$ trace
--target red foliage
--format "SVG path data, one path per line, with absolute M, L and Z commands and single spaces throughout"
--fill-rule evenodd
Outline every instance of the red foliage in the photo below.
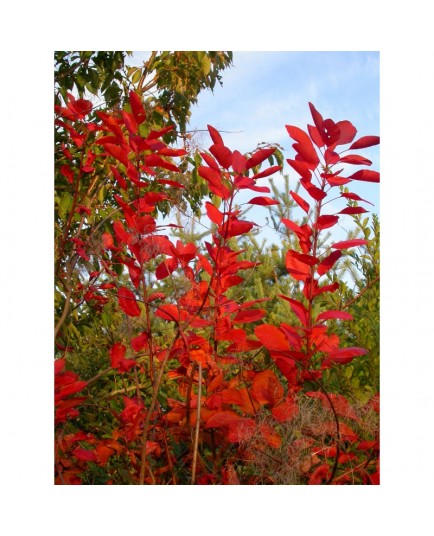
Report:
M 326 119 L 309 103 L 314 124 L 305 130 L 286 124 L 296 155 L 287 161 L 296 172 L 310 202 L 291 189 L 290 195 L 306 214 L 307 222 L 301 225 L 282 217 L 282 224 L 298 238 L 298 246 L 286 251 L 285 264 L 288 275 L 301 285 L 301 293 L 296 297 L 281 295 L 298 319 L 297 325 L 260 323 L 268 311 L 255 307 L 263 299 L 242 303 L 242 291 L 230 292 L 245 281 L 239 272 L 253 269 L 257 263 L 238 259 L 243 252 L 233 248 L 233 239 L 251 231 L 256 223 L 244 220 L 234 198 L 241 189 L 269 193 L 269 188 L 256 185 L 256 180 L 273 174 L 281 168 L 274 165 L 259 172 L 259 166 L 273 155 L 275 148 L 261 148 L 245 156 L 226 147 L 219 132 L 209 124 L 208 129 L 213 143 L 207 152 L 201 153 L 204 164 L 197 167 L 197 173 L 206 183 L 213 199 L 203 205 L 213 233 L 202 249 L 194 243 L 172 242 L 157 223 L 158 202 L 173 203 L 173 190 L 183 187 L 179 182 L 157 177 L 166 171 L 182 173 L 172 159 L 185 155 L 185 150 L 168 147 L 161 138 L 173 129 L 171 125 L 155 130 L 140 127 L 148 120 L 140 96 L 131 91 L 129 107 L 116 114 L 97 112 L 99 123 L 87 128 L 89 132 L 98 132 L 93 150 L 86 149 L 83 172 L 92 173 L 99 158 L 109 171 L 118 209 L 112 232 L 102 232 L 101 271 L 109 280 L 85 289 L 84 299 L 95 301 L 101 309 L 109 300 L 99 292 L 117 288 L 117 305 L 127 317 L 122 341 L 109 344 L 110 373 L 121 382 L 123 410 L 109 408 L 110 419 L 117 422 L 111 437 L 82 433 L 65 435 L 66 425 L 78 417 L 85 396 L 75 397 L 89 385 L 65 368 L 65 358 L 55 362 L 56 442 L 57 483 L 79 484 L 90 465 L 109 466 L 115 455 L 124 454 L 130 463 L 129 479 L 135 483 L 176 481 L 177 473 L 173 466 L 181 459 L 184 468 L 191 466 L 200 447 L 192 441 L 194 425 L 199 427 L 200 444 L 213 453 L 209 464 L 200 459 L 196 483 L 241 484 L 235 461 L 242 458 L 245 443 L 270 450 L 272 460 L 286 444 L 281 430 L 301 414 L 297 395 L 311 385 L 306 395 L 319 400 L 331 413 L 331 420 L 311 429 L 312 440 L 303 442 L 310 456 L 302 471 L 307 484 L 331 483 L 336 476 L 335 459 L 340 468 L 356 465 L 356 456 L 374 453 L 372 459 L 376 461 L 378 441 L 362 441 L 347 423 L 333 421 L 333 416 L 358 422 L 358 416 L 343 395 L 325 393 L 320 380 L 325 369 L 351 362 L 369 351 L 359 347 L 342 347 L 338 336 L 328 330 L 329 320 L 352 321 L 352 316 L 345 311 L 332 309 L 313 314 L 317 296 L 338 290 L 338 282 L 320 286 L 319 279 L 333 269 L 345 249 L 368 244 L 366 240 L 354 239 L 331 244 L 332 251 L 320 248 L 320 233 L 338 224 L 338 214 L 322 214 L 323 202 L 335 188 L 352 181 L 379 182 L 378 172 L 362 169 L 345 178 L 330 170 L 335 164 L 370 165 L 371 161 L 357 154 L 341 156 L 337 148 L 351 143 L 352 151 L 379 143 L 377 136 L 366 136 L 353 143 L 357 131 L 350 122 Z M 66 108 L 55 109 L 64 118 L 56 123 L 64 127 L 77 149 L 83 145 L 84 124 L 75 125 L 93 110 L 90 102 L 70 97 Z M 342 216 L 367 212 L 354 204 L 364 199 L 350 192 L 337 195 L 353 203 L 337 213 Z M 170 294 L 159 285 L 180 272 L 186 287 Z M 78 237 L 71 237 L 78 255 L 89 262 L 91 244 Z M 170 322 L 171 340 L 163 340 L 153 331 L 158 322 Z M 246 203 L 267 207 L 279 203 L 270 197 L 256 196 Z M 73 167 L 64 163 L 59 171 L 71 185 L 77 179 Z M 83 217 L 93 215 L 88 205 L 77 205 L 73 210 Z M 333 444 L 320 448 L 314 436 L 329 435 Z M 378 483 L 378 466 L 360 478 Z M 128 270 L 134 292 L 119 274 L 119 265 Z M 353 452 L 340 452 L 340 442 L 358 443 Z M 341 471 L 336 483 L 347 482 L 345 471 Z M 178 450 L 178 444 L 187 445 L 187 456 Z M 65 146 L 62 153 L 71 161 L 69 149 Z M 140 352 L 147 359 L 140 361 L 134 352 Z M 169 389 L 165 393 L 162 381 L 168 381 Z M 223 202 L 217 209 L 216 195 Z M 373 410 L 379 409 L 375 398 Z

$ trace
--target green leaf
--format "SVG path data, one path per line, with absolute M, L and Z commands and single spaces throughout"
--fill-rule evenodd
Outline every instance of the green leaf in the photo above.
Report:
M 131 79 L 133 84 L 137 84 L 139 81 L 141 77 L 141 71 L 139 70 L 137 70 L 134 74 Z
M 351 378 L 354 370 L 355 369 L 351 366 L 347 366 L 349 367 L 346 367 L 344 372 L 346 377 L 349 379 Z
M 69 194 L 64 194 L 64 195 L 60 197 L 58 212 L 59 212 L 59 218 L 64 219 L 66 215 L 69 211 L 72 204 L 72 199 Z
M 202 62 L 202 69 L 205 76 L 206 76 L 209 74 L 211 67 L 211 61 L 208 56 L 205 55 L 202 59 L 201 64 Z
M 127 77 L 130 78 L 138 69 L 138 67 L 129 67 L 127 71 Z

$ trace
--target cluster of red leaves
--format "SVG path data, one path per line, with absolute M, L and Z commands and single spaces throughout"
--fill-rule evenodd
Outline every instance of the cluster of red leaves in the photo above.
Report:
M 207 184 L 212 196 L 223 200 L 222 210 L 209 200 L 204 206 L 206 216 L 214 225 L 211 240 L 204 243 L 204 250 L 192 243 L 173 242 L 157 224 L 155 215 L 160 201 L 170 202 L 172 190 L 183 186 L 156 173 L 155 169 L 181 172 L 171 159 L 185 155 L 185 150 L 168 147 L 161 138 L 173 128 L 142 130 L 147 117 L 138 94 L 130 93 L 130 111 L 123 110 L 119 115 L 95 112 L 99 122 L 84 123 L 89 131 L 99 133 L 80 170 L 64 165 L 60 171 L 71 184 L 83 173 L 92 173 L 95 158 L 106 159 L 118 192 L 113 196 L 119 206 L 118 217 L 102 237 L 101 269 L 114 283 L 118 306 L 128 317 L 142 319 L 147 327 L 153 317 L 172 323 L 177 336 L 164 347 L 159 347 L 150 328 L 136 332 L 127 345 L 118 340 L 108 348 L 111 368 L 134 385 L 138 352 L 146 356 L 149 364 L 146 375 L 153 387 L 152 401 L 123 395 L 124 410 L 115 416 L 119 423 L 110 439 L 79 433 L 63 435 L 63 425 L 78 415 L 78 407 L 85 397 L 68 398 L 87 386 L 72 373 L 64 371 L 65 360 L 56 361 L 56 423 L 59 427 L 57 472 L 59 483 L 78 484 L 88 461 L 103 467 L 114 453 L 127 455 L 134 482 L 154 482 L 170 473 L 173 483 L 176 479 L 174 444 L 191 442 L 191 428 L 200 425 L 201 442 L 213 451 L 213 473 L 204 462 L 198 472 L 197 483 L 240 483 L 232 458 L 219 465 L 216 457 L 258 432 L 266 447 L 278 452 L 285 441 L 279 426 L 298 416 L 296 397 L 307 380 L 320 386 L 318 391 L 307 393 L 329 406 L 337 421 L 329 421 L 332 445 L 322 459 L 313 439 L 309 446 L 319 462 L 308 467 L 306 483 L 345 482 L 346 464 L 354 463 L 355 456 L 344 457 L 339 449 L 340 441 L 358 442 L 360 452 L 371 452 L 379 447 L 363 441 L 338 419 L 354 419 L 354 412 L 344 396 L 324 393 L 320 381 L 324 369 L 348 363 L 368 351 L 360 347 L 342 347 L 338 336 L 327 329 L 329 320 L 349 321 L 353 318 L 346 311 L 330 310 L 313 317 L 313 301 L 321 294 L 338 290 L 338 284 L 321 285 L 319 280 L 333 268 L 345 249 L 366 245 L 367 241 L 358 239 L 334 243 L 325 251 L 319 250 L 319 233 L 336 225 L 341 216 L 367 212 L 355 202 L 366 202 L 352 191 L 339 195 L 351 204 L 336 214 L 322 214 L 321 208 L 330 191 L 355 181 L 379 182 L 379 173 L 364 169 L 346 177 L 331 170 L 336 164 L 371 165 L 370 161 L 358 155 L 337 153 L 337 146 L 351 144 L 348 150 L 362 149 L 380 142 L 374 135 L 354 140 L 357 131 L 349 121 L 325 120 L 310 103 L 314 125 L 308 125 L 307 133 L 295 126 L 287 126 L 297 156 L 287 161 L 296 172 L 310 202 L 294 191 L 289 194 L 308 216 L 308 223 L 301 226 L 286 218 L 281 222 L 298 237 L 299 249 L 290 249 L 285 256 L 288 274 L 303 284 L 302 299 L 281 295 L 298 319 L 300 325 L 257 323 L 267 315 L 258 305 L 263 299 L 242 303 L 229 298 L 229 290 L 245 282 L 241 273 L 257 266 L 253 262 L 237 259 L 243 252 L 230 247 L 231 240 L 249 232 L 256 223 L 244 220 L 233 202 L 238 191 L 246 189 L 262 194 L 271 192 L 267 186 L 259 186 L 257 181 L 281 169 L 275 165 L 259 171 L 259 166 L 273 155 L 274 148 L 257 149 L 249 157 L 227 147 L 217 129 L 207 126 L 213 145 L 201 154 L 204 164 L 197 171 Z M 88 102 L 70 97 L 67 107 L 57 109 L 57 124 L 65 127 L 77 148 L 84 144 L 83 135 L 69 123 L 83 119 L 92 111 Z M 180 270 L 190 284 L 180 296 L 167 296 L 146 283 L 145 274 L 153 264 L 155 280 L 162 281 Z M 177 390 L 177 398 L 168 398 L 166 407 L 155 405 L 162 388 L 163 375 Z M 258 371 L 247 359 L 253 353 L 267 352 L 275 366 Z M 128 272 L 132 285 L 119 284 L 114 266 L 121 264 Z M 249 204 L 268 206 L 278 202 L 264 195 L 253 197 Z M 76 239 L 76 252 L 86 259 L 86 244 Z M 258 414 L 266 410 L 273 419 L 259 424 Z M 87 288 L 87 299 L 97 299 L 97 286 Z M 375 484 L 377 471 L 364 471 Z M 176 360 L 178 367 L 165 370 L 166 363 Z M 197 444 L 191 446 L 187 459 L 191 461 Z M 149 456 L 160 461 L 152 471 Z M 231 366 L 244 364 L 237 373 L 231 373 Z M 154 371 L 156 363 L 162 372 L 157 378 Z

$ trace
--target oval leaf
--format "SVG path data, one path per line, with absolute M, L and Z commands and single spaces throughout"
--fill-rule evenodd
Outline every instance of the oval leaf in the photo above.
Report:
M 343 241 L 333 244 L 331 247 L 339 250 L 346 249 L 352 247 L 360 246 L 368 244 L 368 241 L 364 239 L 353 239 L 349 240 Z
M 353 320 L 353 316 L 350 314 L 346 312 L 337 310 L 330 310 L 322 313 L 317 316 L 316 321 L 317 322 L 324 320 L 333 319 L 349 320 Z
M 286 337 L 282 331 L 278 328 L 272 325 L 266 324 L 262 324 L 254 329 L 255 334 L 260 341 L 268 350 L 275 351 L 285 351 L 289 350 L 289 343 Z
M 252 204 L 265 206 L 274 205 L 280 204 L 279 201 L 266 197 L 261 196 L 253 198 L 251 200 L 246 203 Z
M 129 316 L 133 317 L 140 316 L 141 312 L 136 300 L 134 293 L 130 290 L 124 287 L 120 287 L 118 291 L 118 296 L 119 304 L 122 310 Z
M 378 136 L 364 136 L 355 141 L 350 147 L 349 149 L 360 149 L 369 147 L 377 145 L 380 143 L 380 137 Z
M 310 205 L 294 191 L 290 191 L 290 193 L 293 198 L 302 209 L 307 213 L 308 213 L 310 209 Z

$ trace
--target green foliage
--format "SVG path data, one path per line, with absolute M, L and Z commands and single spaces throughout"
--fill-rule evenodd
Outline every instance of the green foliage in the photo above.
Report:
M 339 278 L 345 278 L 346 282 L 343 286 L 342 293 L 338 295 L 331 295 L 323 305 L 345 310 L 353 315 L 354 320 L 350 323 L 342 323 L 335 321 L 333 326 L 336 333 L 345 338 L 350 346 L 361 346 L 369 350 L 368 354 L 347 365 L 333 368 L 325 373 L 325 380 L 336 392 L 340 392 L 362 404 L 379 391 L 380 341 L 380 225 L 377 214 L 373 214 L 371 222 L 368 217 L 354 216 L 356 229 L 369 243 L 360 251 L 349 251 L 343 261 L 339 270 Z M 355 233 L 350 233 L 348 238 L 353 238 Z

